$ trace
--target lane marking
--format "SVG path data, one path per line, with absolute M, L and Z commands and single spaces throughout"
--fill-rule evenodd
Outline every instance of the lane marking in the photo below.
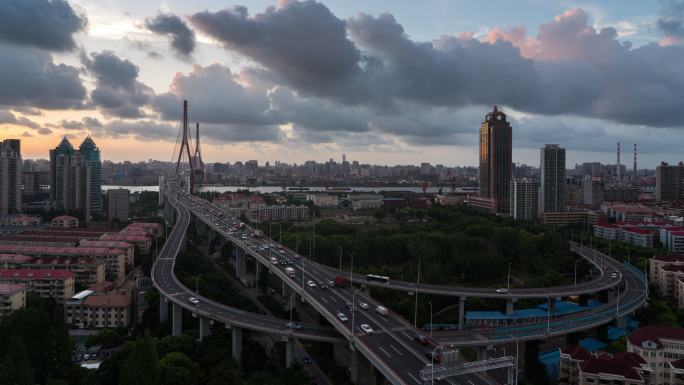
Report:
M 412 336 L 411 338 L 405 331 L 401 331 L 401 333 L 409 339 L 412 340 Z
M 419 384 L 423 384 L 420 381 L 409 372 L 406 373 L 415 381 Z
M 394 349 L 399 355 L 403 355 L 397 348 L 390 344 L 390 347 Z
M 327 303 L 329 303 L 325 298 L 321 297 L 320 299 Z
M 391 358 L 391 355 L 380 346 L 377 347 L 389 357 Z
M 337 301 L 333 296 L 329 296 L 329 297 L 333 302 L 337 302 Z M 322 296 L 321 298 L 323 299 Z
M 470 381 L 472 380 L 467 380 L 467 382 L 471 385 L 475 385 L 474 382 Z

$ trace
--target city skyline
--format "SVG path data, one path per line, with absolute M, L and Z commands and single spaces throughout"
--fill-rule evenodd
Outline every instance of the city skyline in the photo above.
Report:
M 267 1 L 229 2 L 209 0 L 191 5 L 171 0 L 159 9 L 155 3 L 123 1 L 107 5 L 81 1 L 13 1 L 4 2 L 39 27 L 29 36 L 12 19 L 0 20 L 10 27 L 0 32 L 0 63 L 6 68 L 4 82 L 23 93 L 0 95 L 0 124 L 6 137 L 22 137 L 24 158 L 43 158 L 65 133 L 77 143 L 90 133 L 104 150 L 102 158 L 115 161 L 169 158 L 180 121 L 182 97 L 189 100 L 190 122 L 200 121 L 206 163 L 245 160 L 300 162 L 343 154 L 367 164 L 413 164 L 424 161 L 436 164 L 472 166 L 477 164 L 477 129 L 483 112 L 496 104 L 506 111 L 513 126 L 513 162 L 534 164 L 544 143 L 558 143 L 568 150 L 568 165 L 589 159 L 612 164 L 615 142 L 639 143 L 639 164 L 652 169 L 661 161 L 679 162 L 677 144 L 684 140 L 677 101 L 683 93 L 677 64 L 684 56 L 681 34 L 682 3 L 666 1 L 649 4 L 632 0 L 619 5 L 548 2 L 530 8 L 498 1 L 484 5 L 428 3 L 422 7 L 406 3 L 350 4 L 335 0 L 325 2 Z M 270 47 L 262 51 L 250 39 L 239 41 L 233 27 L 250 28 Z M 324 45 L 291 50 L 299 38 L 314 33 L 325 38 Z M 59 30 L 46 26 L 41 20 L 59 20 Z M 272 26 L 282 27 L 282 36 L 268 35 Z M 494 19 L 489 16 L 488 7 L 501 10 Z M 417 67 L 405 58 L 421 57 Z M 465 65 L 465 56 L 476 64 L 472 69 Z M 319 23 L 304 22 L 313 16 Z

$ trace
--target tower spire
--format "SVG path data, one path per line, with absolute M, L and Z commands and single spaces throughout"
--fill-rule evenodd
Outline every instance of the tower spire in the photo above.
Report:
M 176 175 L 179 175 L 179 171 L 184 149 L 185 148 L 187 155 L 190 168 L 190 184 L 189 189 L 191 194 L 194 193 L 194 189 L 195 171 L 192 158 L 190 154 L 188 136 L 189 135 L 188 128 L 187 100 L 183 100 L 183 107 L 182 128 L 181 126 L 182 134 L 181 145 L 180 150 L 178 156 L 176 167 Z
M 197 121 L 196 125 L 196 129 L 195 150 L 193 159 L 195 168 L 194 172 L 197 174 L 196 182 L 197 180 L 201 184 L 204 178 L 204 164 L 202 159 L 200 143 L 199 123 Z

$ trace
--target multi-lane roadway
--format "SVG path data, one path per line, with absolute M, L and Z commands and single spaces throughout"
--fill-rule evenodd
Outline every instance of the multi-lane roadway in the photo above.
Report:
M 284 334 L 302 338 L 325 340 L 338 340 L 343 336 L 394 384 L 420 384 L 419 372 L 430 362 L 430 355 L 437 345 L 481 346 L 516 339 L 537 339 L 590 328 L 608 322 L 614 318 L 627 314 L 642 304 L 647 292 L 643 277 L 634 269 L 588 249 L 573 245 L 574 250 L 599 268 L 599 278 L 575 286 L 535 289 L 512 289 L 504 293 L 495 289 L 462 288 L 434 285 L 416 285 L 412 283 L 395 281 L 385 284 L 366 281 L 363 275 L 354 275 L 354 281 L 408 291 L 468 297 L 513 298 L 546 298 L 595 292 L 620 285 L 622 292 L 607 304 L 584 312 L 540 323 L 487 330 L 470 330 L 435 334 L 435 340 L 422 345 L 416 338 L 421 332 L 401 317 L 390 310 L 384 315 L 377 311 L 379 304 L 361 290 L 350 287 L 335 287 L 332 283 L 336 275 L 350 274 L 314 263 L 268 238 L 263 238 L 235 218 L 229 217 L 213 204 L 173 189 L 164 189 L 163 192 L 179 212 L 179 220 L 153 271 L 155 284 L 163 289 L 165 296 L 200 315 L 228 324 L 269 333 Z M 178 282 L 173 274 L 173 261 L 187 227 L 191 214 L 266 266 L 305 301 L 325 317 L 339 334 L 328 328 L 312 325 L 291 325 L 286 321 L 261 316 L 222 305 L 198 296 Z M 489 383 L 488 378 L 471 373 L 448 381 L 472 385 Z M 190 297 L 197 297 L 197 303 L 190 303 Z M 613 279 L 612 271 L 618 272 Z

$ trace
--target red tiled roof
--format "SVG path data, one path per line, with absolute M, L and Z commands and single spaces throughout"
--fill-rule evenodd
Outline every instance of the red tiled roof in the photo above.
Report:
M 585 373 L 600 374 L 608 374 L 620 376 L 629 379 L 643 381 L 643 378 L 630 362 L 626 360 L 618 360 L 607 358 L 594 358 L 583 362 L 580 366 L 580 370 Z
M 70 255 L 79 256 L 102 255 L 111 255 L 124 254 L 125 252 L 119 249 L 115 249 L 92 247 L 64 247 L 42 246 L 16 245 L 0 245 L 0 253 L 12 253 L 32 255 L 38 254 L 47 255 Z
M 33 257 L 25 255 L 19 254 L 0 254 L 0 262 L 22 263 L 27 263 L 32 261 Z
M 49 269 L 0 269 L 0 279 L 65 279 L 73 277 L 73 273 L 65 270 Z
M 657 255 L 652 257 L 654 260 L 668 262 L 684 262 L 684 255 L 676 254 L 668 254 L 664 255 Z
M 583 361 L 591 358 L 592 356 L 590 352 L 584 348 L 578 345 L 568 345 L 560 348 L 561 354 L 565 354 L 570 355 L 571 359 Z
M 626 337 L 631 344 L 639 346 L 646 341 L 651 341 L 655 342 L 658 348 L 662 348 L 663 346 L 659 338 L 684 341 L 684 328 L 667 326 L 652 326 L 647 326 L 637 329 Z
M 55 221 L 71 221 L 78 220 L 78 218 L 66 215 L 60 215 L 62 216 L 58 216 L 52 219 L 53 223 Z
M 105 294 L 103 295 L 90 295 L 85 299 L 84 304 L 87 307 L 106 307 L 110 308 L 115 307 L 129 307 L 131 304 L 131 300 L 128 295 L 120 294 Z
M 634 227 L 626 227 L 623 229 L 626 233 L 627 232 L 644 235 L 652 235 L 653 233 L 653 231 Z
M 616 229 L 620 228 L 621 227 L 616 224 L 608 223 L 598 223 L 593 226 L 605 228 Z

